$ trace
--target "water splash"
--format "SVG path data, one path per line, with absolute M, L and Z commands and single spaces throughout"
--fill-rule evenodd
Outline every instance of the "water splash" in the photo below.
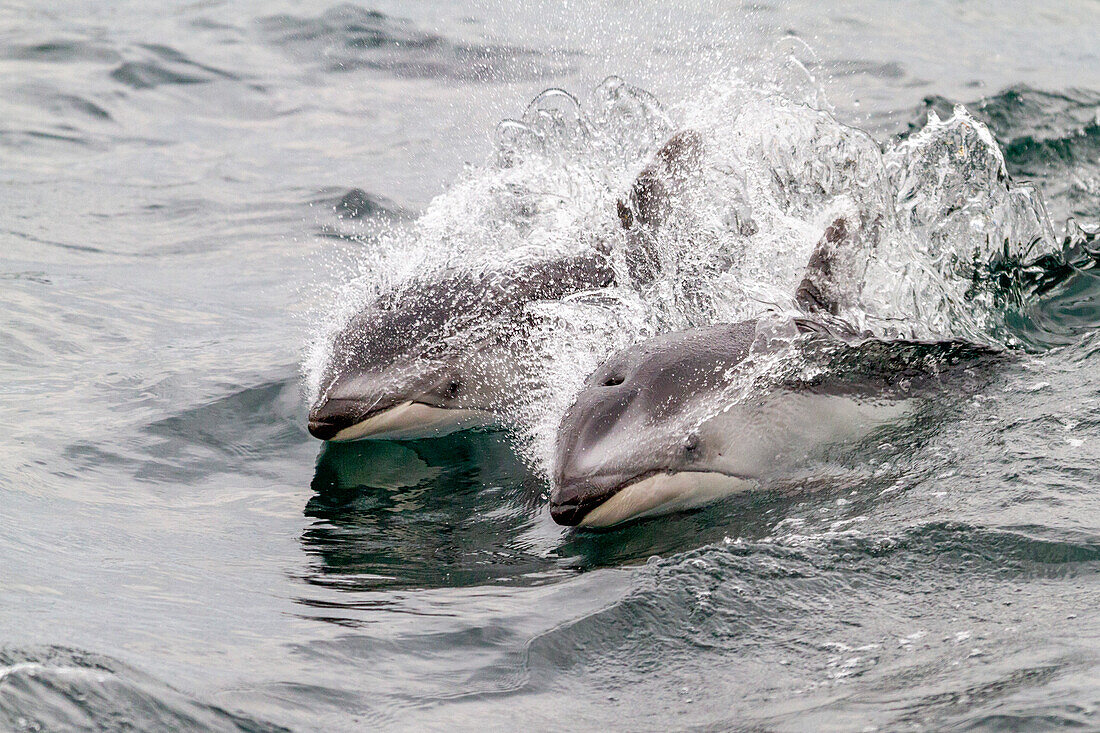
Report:
M 613 77 L 597 87 L 584 102 L 562 89 L 549 89 L 536 97 L 521 116 L 498 124 L 494 151 L 485 165 L 468 170 L 452 189 L 434 200 L 416 224 L 380 233 L 305 361 L 308 389 L 315 391 L 333 334 L 369 300 L 418 276 L 450 268 L 489 270 L 596 249 L 610 252 L 618 274 L 615 287 L 528 306 L 533 325 L 526 344 L 533 387 L 512 413 L 519 446 L 535 467 L 546 468 L 557 422 L 587 375 L 613 351 L 665 331 L 795 311 L 793 294 L 811 252 L 826 226 L 840 216 L 853 228 L 855 248 L 841 279 L 851 298 L 840 316 L 854 327 L 883 337 L 954 338 L 1001 346 L 1019 343 L 1008 324 L 997 278 L 988 277 L 993 261 L 1025 267 L 1040 258 L 1064 256 L 1039 190 L 1010 180 L 1003 153 L 987 127 L 959 105 L 947 120 L 930 111 L 926 127 L 902 141 L 880 144 L 865 132 L 838 122 L 806 64 L 793 55 L 772 81 L 732 80 L 670 110 L 648 93 Z M 690 129 L 703 144 L 682 184 L 668 191 L 661 225 L 628 233 L 618 216 L 633 180 L 676 129 Z M 656 277 L 639 277 L 626 263 L 639 238 L 657 262 Z

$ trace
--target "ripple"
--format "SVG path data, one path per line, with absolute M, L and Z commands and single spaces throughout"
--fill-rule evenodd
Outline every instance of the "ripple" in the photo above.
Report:
M 509 45 L 482 44 L 451 39 L 417 29 L 411 22 L 349 4 L 334 7 L 315 17 L 280 15 L 260 19 L 259 26 L 269 42 L 295 57 L 333 72 L 367 69 L 386 72 L 396 77 L 444 79 L 467 81 L 491 81 L 541 79 L 568 73 L 569 67 L 563 54 L 550 55 L 533 49 Z
M 202 77 L 177 72 L 153 62 L 125 62 L 110 73 L 111 78 L 134 89 L 148 89 L 167 84 L 196 84 L 208 81 Z
M 4 55 L 9 58 L 22 60 L 55 63 L 98 62 L 115 62 L 121 57 L 116 50 L 103 44 L 87 40 L 67 39 L 58 39 L 34 43 L 11 46 Z
M 860 588 L 860 595 L 883 593 L 900 579 L 907 577 L 911 593 L 931 594 L 937 585 L 946 596 L 971 586 L 1000 582 L 1005 578 L 1074 578 L 1100 571 L 1100 540 L 1092 536 L 1043 537 L 1044 527 L 986 528 L 947 522 L 916 526 L 897 535 L 863 534 L 852 531 L 780 535 L 762 540 L 740 537 L 666 557 L 652 555 L 634 592 L 610 607 L 578 621 L 576 631 L 559 630 L 537 644 L 550 644 L 546 654 L 563 660 L 571 655 L 550 650 L 560 643 L 622 643 L 624 633 L 630 639 L 646 638 L 690 640 L 707 647 L 739 642 L 745 634 L 772 634 L 772 619 L 784 618 L 787 625 L 846 588 Z M 767 610 L 760 605 L 783 607 L 784 611 Z
M 1038 654 L 1031 638 L 1057 632 L 1068 610 L 1085 601 L 1091 591 L 1075 578 L 1096 571 L 1100 547 L 1092 537 L 1044 538 L 1027 533 L 1040 528 L 1001 529 L 934 523 L 890 535 L 844 532 L 805 537 L 791 535 L 764 540 L 734 540 L 665 558 L 654 557 L 635 575 L 633 589 L 611 603 L 534 637 L 528 645 L 525 669 L 533 680 L 576 698 L 576 715 L 595 714 L 609 705 L 636 721 L 650 711 L 675 712 L 683 723 L 725 728 L 847 727 L 845 719 L 890 729 L 916 723 L 942 729 L 948 721 L 996 720 L 1001 714 L 1022 719 L 1089 720 L 1093 712 L 1044 701 L 1044 691 L 1053 686 L 1070 686 L 1069 700 L 1079 700 L 1094 663 L 1048 647 Z M 1040 584 L 1014 582 L 1028 575 L 1046 579 Z M 733 701 L 723 695 L 734 688 L 744 694 Z M 715 708 L 729 718 L 716 724 Z
M 311 205 L 329 208 L 341 220 L 359 220 L 377 218 L 408 218 L 412 216 L 412 212 L 386 197 L 375 193 L 370 193 L 359 188 L 344 189 L 334 188 L 327 188 L 319 192 L 319 196 L 311 201 Z
M 135 462 L 133 468 L 138 478 L 163 482 L 192 481 L 215 473 L 240 471 L 242 464 L 251 464 L 256 472 L 265 475 L 264 461 L 308 441 L 299 403 L 297 379 L 284 379 L 238 389 L 204 404 L 186 409 L 148 425 L 144 430 L 152 440 L 144 442 L 141 449 L 146 456 Z
M 110 73 L 110 77 L 116 81 L 136 90 L 149 89 L 164 85 L 186 85 L 206 83 L 218 79 L 235 81 L 241 79 L 236 74 L 208 65 L 196 62 L 181 52 L 171 47 L 159 44 L 141 44 L 137 48 L 149 57 L 141 60 L 129 60 L 119 65 Z
M 259 732 L 287 730 L 195 700 L 153 678 L 110 658 L 63 647 L 26 650 L 0 648 L 0 727 L 12 731 L 192 730 Z

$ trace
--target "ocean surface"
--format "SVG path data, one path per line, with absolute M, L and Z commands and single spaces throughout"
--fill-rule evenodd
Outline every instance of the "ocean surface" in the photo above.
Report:
M 1014 354 L 979 392 L 945 397 L 945 414 L 907 425 L 847 460 L 848 478 L 812 492 L 750 496 L 601 533 L 566 530 L 551 522 L 539 453 L 553 409 L 535 415 L 522 451 L 509 433 L 473 433 L 423 441 L 321 445 L 306 433 L 312 346 L 362 284 L 393 265 L 377 249 L 443 231 L 459 257 L 481 236 L 487 257 L 528 226 L 520 209 L 496 206 L 491 224 L 462 212 L 489 209 L 509 126 L 545 88 L 561 88 L 585 103 L 616 76 L 672 127 L 701 119 L 741 140 L 774 122 L 765 139 L 814 160 L 819 131 L 866 130 L 891 170 L 926 170 L 914 189 L 921 203 L 943 193 L 951 176 L 973 182 L 975 157 L 930 157 L 936 131 L 989 130 L 988 155 L 1025 194 L 986 207 L 1026 205 L 1036 253 L 1056 255 L 1100 221 L 1100 4 L 1092 0 L 1057 2 L 687 2 L 382 2 L 371 5 L 273 2 L 74 2 L 0 3 L 0 730 L 731 730 L 1100 730 L 1100 272 L 1087 245 L 1075 267 L 1025 268 L 1013 300 L 942 297 L 949 309 L 913 304 L 914 328 L 985 335 Z M 577 145 L 539 171 L 568 192 L 538 232 L 575 231 L 642 159 L 601 157 Z M 988 224 L 981 242 L 967 238 L 979 214 L 948 209 L 944 231 L 906 224 L 915 241 L 949 242 L 952 254 L 1017 245 L 1016 213 Z M 808 198 L 806 219 L 772 231 L 777 243 L 817 224 L 825 205 Z M 756 127 L 722 127 L 731 109 L 756 109 Z M 666 304 L 656 327 L 704 319 Z M 761 247 L 746 254 L 763 281 L 773 253 Z M 827 125 L 794 130 L 805 110 L 823 110 Z M 886 256 L 873 296 L 894 283 Z M 886 176 L 870 194 L 894 201 Z M 561 384 L 588 375 L 581 358 Z

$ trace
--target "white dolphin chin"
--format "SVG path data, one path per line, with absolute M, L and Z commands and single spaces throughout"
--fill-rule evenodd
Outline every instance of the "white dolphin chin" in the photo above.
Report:
M 585 527 L 608 527 L 627 520 L 699 507 L 723 497 L 752 490 L 758 486 L 755 480 L 715 472 L 686 471 L 674 473 L 659 473 L 628 485 L 585 515 L 578 526 Z
M 491 414 L 480 410 L 439 408 L 420 403 L 408 401 L 370 417 L 337 433 L 330 441 L 341 442 L 367 438 L 395 440 L 437 437 L 467 429 L 494 425 L 496 421 Z

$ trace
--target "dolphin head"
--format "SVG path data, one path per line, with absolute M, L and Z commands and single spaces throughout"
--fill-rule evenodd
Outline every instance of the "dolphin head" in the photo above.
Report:
M 909 417 L 924 394 L 942 394 L 945 384 L 964 386 L 1002 355 L 996 348 L 955 340 L 931 341 L 885 340 L 830 331 L 828 327 L 799 318 L 786 325 L 765 320 L 693 329 L 652 339 L 616 353 L 591 376 L 559 425 L 552 471 L 551 514 L 558 524 L 603 527 L 638 517 L 699 506 L 721 497 L 804 474 L 822 452 L 841 445 L 856 446 L 881 428 Z M 766 357 L 767 372 L 757 372 L 749 353 Z M 733 391 L 739 384 L 751 388 L 743 393 Z
M 469 354 L 455 353 L 453 361 L 407 358 L 400 364 L 391 364 L 386 368 L 376 364 L 346 370 L 334 377 L 323 395 L 313 405 L 309 414 L 309 432 L 322 440 L 339 441 L 372 438 L 402 439 L 442 435 L 461 429 L 491 425 L 495 422 L 494 411 L 498 406 L 486 393 L 490 391 L 486 377 L 466 367 Z
M 451 270 L 415 280 L 376 299 L 347 323 L 333 338 L 321 389 L 310 410 L 309 431 L 323 440 L 430 437 L 472 427 L 493 425 L 520 394 L 531 377 L 525 340 L 532 324 L 527 305 L 610 284 L 614 274 L 603 253 L 596 252 L 535 262 L 504 271 L 478 272 Z
M 309 412 L 309 432 L 319 439 L 340 441 L 364 438 L 412 438 L 446 434 L 455 430 L 492 424 L 510 387 L 505 381 L 514 374 L 505 325 L 513 314 L 498 311 L 485 318 L 473 317 L 483 309 L 468 281 L 451 277 L 382 297 L 351 319 L 334 337 L 320 392 Z
M 605 526 L 642 515 L 692 506 L 751 486 L 755 465 L 728 454 L 729 436 L 721 434 L 724 428 L 702 418 L 701 405 L 714 404 L 729 381 L 730 374 L 747 356 L 755 334 L 754 322 L 701 328 L 653 339 L 615 354 L 590 377 L 559 425 L 554 459 L 550 514 L 562 525 Z

